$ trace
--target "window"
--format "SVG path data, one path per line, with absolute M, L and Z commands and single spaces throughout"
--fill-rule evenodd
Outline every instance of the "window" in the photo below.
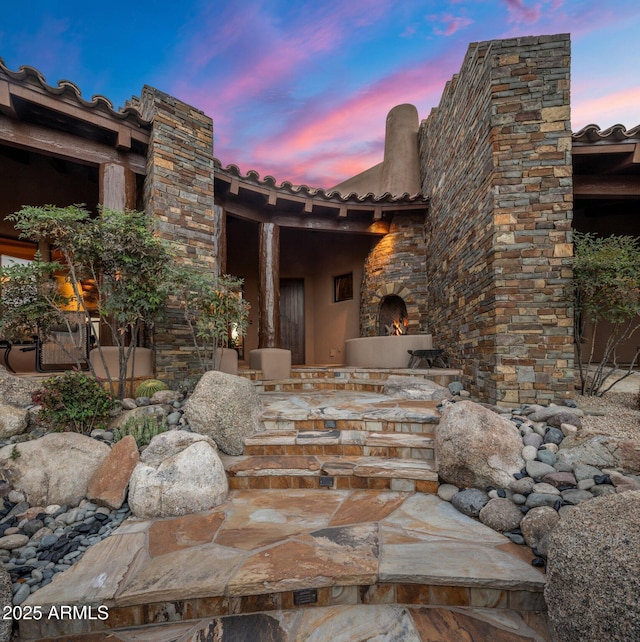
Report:
M 334 302 L 339 302 L 353 299 L 353 273 L 349 273 L 334 277 Z

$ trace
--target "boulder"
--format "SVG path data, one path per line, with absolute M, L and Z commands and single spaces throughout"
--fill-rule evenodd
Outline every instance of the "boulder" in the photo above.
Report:
M 140 458 L 137 444 L 133 436 L 128 435 L 116 443 L 89 481 L 87 497 L 96 503 L 112 509 L 117 509 L 121 507 L 125 500 L 130 477 Z
M 128 502 L 133 514 L 138 517 L 147 519 L 161 517 L 178 516 L 208 510 L 224 502 L 228 492 L 228 484 L 225 472 L 214 442 L 209 438 L 203 435 L 181 431 L 169 431 L 154 437 L 144 452 L 130 479 Z
M 584 435 L 579 432 L 564 439 L 558 452 L 558 460 L 572 465 L 585 464 L 599 468 L 620 468 L 626 472 L 636 474 L 640 474 L 640 440 L 636 440 L 606 435 Z
M 417 377 L 405 376 L 392 376 L 388 377 L 384 385 L 384 394 L 396 398 L 440 401 L 446 399 L 450 399 L 452 395 L 447 387 L 442 386 L 430 380 Z
M 0 402 L 0 439 L 8 439 L 13 436 L 24 433 L 27 430 L 29 413 L 26 409 Z
M 253 384 L 247 379 L 217 371 L 208 371 L 202 377 L 184 407 L 184 414 L 192 431 L 208 436 L 215 441 L 222 452 L 231 455 L 241 455 L 244 451 L 244 438 L 256 432 L 264 432 L 264 426 L 261 420 L 261 403 Z
M 32 399 L 32 394 L 39 388 L 38 384 L 26 379 L 19 377 L 8 372 L 6 368 L 0 365 L 0 398 L 3 403 L 24 408 L 35 405 Z
M 640 490 L 597 498 L 573 508 L 563 516 L 549 538 L 547 573 L 545 595 L 550 623 L 558 642 L 582 642 L 586 640 L 637 640 L 640 629 L 640 611 L 637 606 L 640 584 Z
M 471 487 L 484 488 L 489 485 L 507 489 L 514 480 L 513 475 L 521 470 L 525 461 L 521 458 L 522 440 L 518 430 L 512 422 L 472 401 L 461 401 L 443 409 L 435 440 L 436 457 L 439 464 L 439 475 L 445 481 L 460 487 Z
M 5 469 L 8 478 L 14 488 L 24 494 L 30 505 L 71 504 L 86 496 L 89 481 L 104 459 L 109 455 L 110 449 L 106 444 L 77 433 L 64 432 L 48 434 L 38 439 L 0 448 L 0 468 Z

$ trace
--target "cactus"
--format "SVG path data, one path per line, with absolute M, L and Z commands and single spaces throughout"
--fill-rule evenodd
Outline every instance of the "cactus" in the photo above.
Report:
M 154 379 L 150 379 L 143 382 L 136 388 L 135 393 L 135 398 L 146 397 L 151 397 L 155 393 L 161 390 L 167 390 L 168 386 L 160 380 Z

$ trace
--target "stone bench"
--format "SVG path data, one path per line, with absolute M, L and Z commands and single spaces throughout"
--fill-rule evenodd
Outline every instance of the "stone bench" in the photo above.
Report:
M 273 380 L 286 379 L 290 378 L 291 370 L 291 350 L 275 348 L 263 348 L 250 351 L 249 356 L 250 368 L 262 371 L 264 380 Z

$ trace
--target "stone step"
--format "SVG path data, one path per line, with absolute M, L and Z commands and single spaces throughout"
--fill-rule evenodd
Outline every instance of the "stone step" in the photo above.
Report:
M 435 464 L 432 460 L 388 458 L 371 456 L 323 455 L 248 455 L 236 456 L 220 455 L 228 476 L 230 489 L 282 489 L 286 488 L 311 489 L 353 489 L 388 490 L 429 493 L 436 493 L 438 485 L 438 478 Z
M 362 430 L 269 430 L 245 438 L 245 455 L 257 456 L 268 455 L 291 455 L 334 456 L 338 455 L 355 456 L 375 456 L 389 458 L 433 460 L 433 434 L 370 432 Z

